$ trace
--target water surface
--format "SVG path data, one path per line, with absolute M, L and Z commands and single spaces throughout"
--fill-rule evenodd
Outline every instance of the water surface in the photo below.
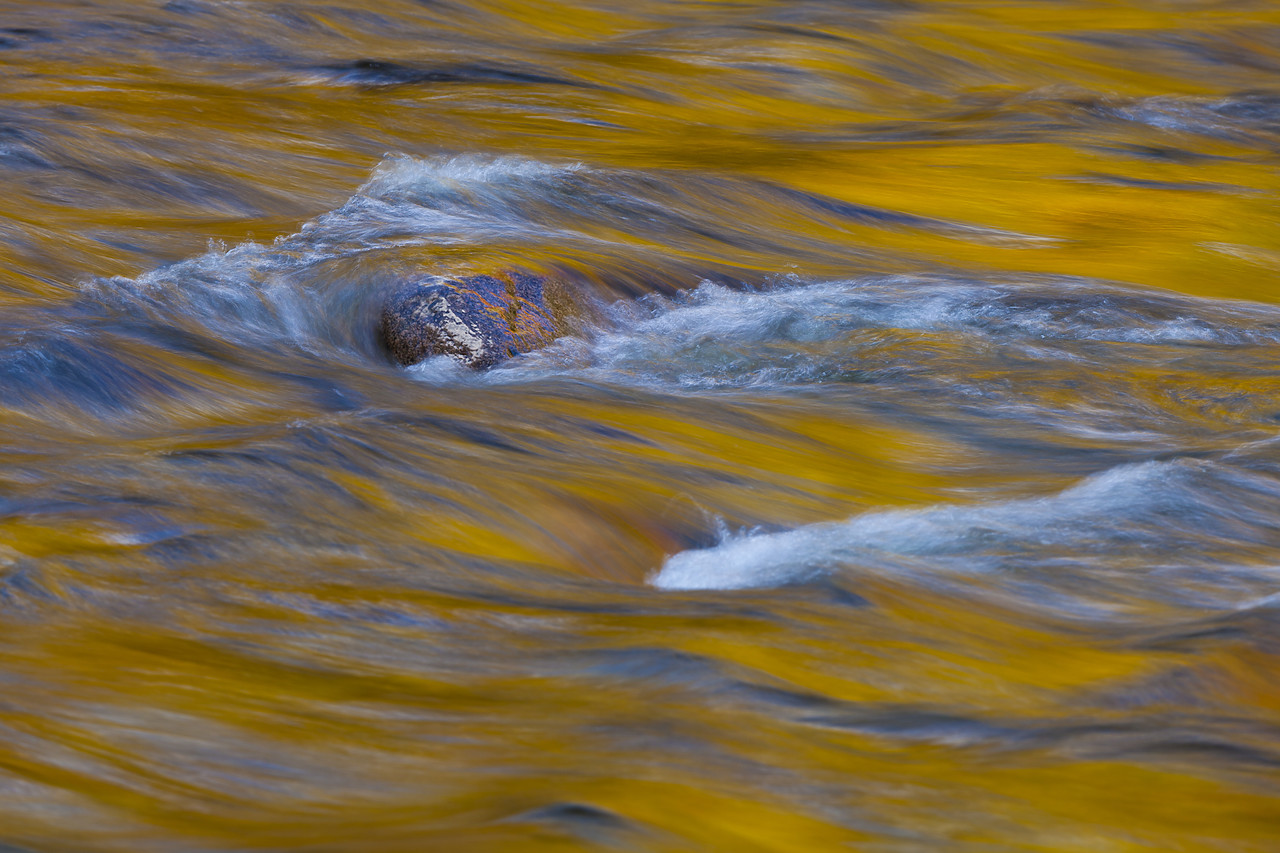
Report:
M 1280 831 L 1280 210 L 1280 12 L 1266 2 L 452 2 L 0 2 L 0 847 L 7 851 L 447 850 L 1272 851 Z M 443 361 L 396 368 L 375 335 L 381 297 L 406 275 L 554 269 L 583 288 L 565 338 L 482 375 Z

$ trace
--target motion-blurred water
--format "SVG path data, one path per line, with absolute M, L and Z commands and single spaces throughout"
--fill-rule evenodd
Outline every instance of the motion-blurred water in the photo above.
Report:
M 1280 11 L 1273 3 L 1149 0 L 683 2 L 116 0 L 0 3 L 0 850 L 9 851 L 1277 851 L 1280 843 Z M 558 269 L 586 289 L 562 340 L 482 374 L 442 361 L 396 368 L 375 335 L 381 298 L 407 275 Z

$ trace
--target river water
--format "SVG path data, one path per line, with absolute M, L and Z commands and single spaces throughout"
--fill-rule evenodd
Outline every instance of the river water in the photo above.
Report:
M 272 2 L 268 0 L 0 1 L 0 847 L 2 851 L 1274 851 L 1280 848 L 1280 13 L 1272 2 L 1192 0 L 787 0 L 474 0 Z M 441 360 L 397 368 L 376 337 L 380 299 L 408 275 L 556 269 L 584 289 L 559 341 L 483 374 Z

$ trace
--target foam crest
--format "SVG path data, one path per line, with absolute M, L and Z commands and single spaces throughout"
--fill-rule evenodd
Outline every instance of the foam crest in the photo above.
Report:
M 1274 480 L 1212 463 L 1188 460 L 1122 466 L 1097 474 L 1056 495 L 974 504 L 869 512 L 840 523 L 820 523 L 781 533 L 730 536 L 713 548 L 681 552 L 670 557 L 651 581 L 658 589 L 703 590 L 766 587 L 802 582 L 839 569 L 860 567 L 876 571 L 981 572 L 1015 568 L 1031 572 L 1072 565 L 1087 572 L 1091 554 L 1106 554 L 1111 564 L 1123 563 L 1125 553 L 1142 555 L 1137 565 L 1196 564 L 1197 554 L 1227 543 L 1280 543 L 1273 513 L 1280 508 L 1280 486 Z
M 359 190 L 357 194 L 373 198 L 382 198 L 405 192 L 423 192 L 431 189 L 442 190 L 470 189 L 479 186 L 518 182 L 542 183 L 582 171 L 585 167 L 579 162 L 551 163 L 524 157 L 467 155 L 442 158 L 417 158 L 405 155 L 389 155 L 374 169 L 366 183 Z
M 1115 114 L 1122 118 L 1165 130 L 1231 138 L 1237 141 L 1259 143 L 1271 146 L 1280 127 L 1280 99 L 1273 95 L 1264 93 L 1244 93 L 1233 96 L 1216 98 L 1180 96 L 1155 96 L 1114 108 Z
M 865 381 L 870 370 L 924 370 L 921 358 L 930 356 L 932 373 L 946 372 L 948 353 L 995 363 L 1018 353 L 1047 365 L 1097 358 L 1098 344 L 1181 347 L 1270 345 L 1280 342 L 1280 310 L 1261 304 L 1216 302 L 1075 280 L 995 283 L 942 277 L 890 276 L 812 283 L 793 280 L 766 291 L 735 290 L 709 282 L 673 300 L 656 298 L 615 308 L 612 324 L 584 340 L 562 341 L 547 351 L 530 356 L 496 375 L 495 381 L 528 381 L 566 372 L 598 379 L 689 389 L 802 385 L 820 382 Z

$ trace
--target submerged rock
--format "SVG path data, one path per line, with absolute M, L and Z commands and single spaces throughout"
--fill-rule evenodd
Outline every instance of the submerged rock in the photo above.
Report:
M 428 276 L 402 285 L 389 296 L 381 312 L 381 335 L 394 360 L 407 366 L 437 355 L 447 355 L 470 367 L 489 368 L 512 356 L 546 345 L 556 337 L 556 324 L 547 302 L 548 279 L 525 273 L 458 277 Z

